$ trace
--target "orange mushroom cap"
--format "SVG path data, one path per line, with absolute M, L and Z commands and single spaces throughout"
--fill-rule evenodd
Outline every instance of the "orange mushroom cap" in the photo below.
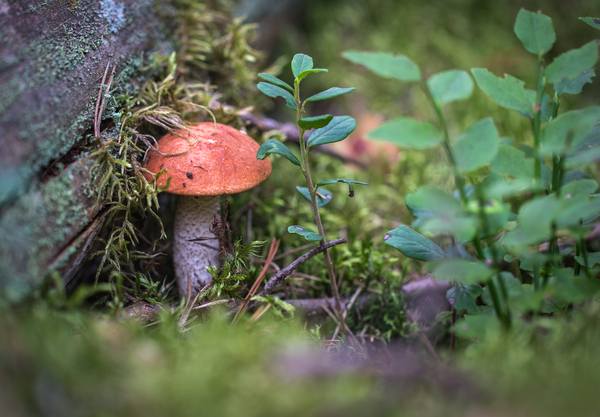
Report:
M 255 157 L 260 146 L 248 135 L 226 125 L 218 124 L 216 134 L 214 123 L 206 122 L 192 126 L 189 131 L 183 130 L 165 135 L 158 142 L 158 150 L 164 154 L 171 155 L 189 151 L 183 154 L 175 156 L 162 155 L 151 149 L 145 167 L 154 174 L 168 168 L 167 173 L 159 177 L 158 184 L 165 187 L 168 178 L 171 178 L 167 192 L 180 195 L 213 196 L 238 193 L 253 188 L 268 178 L 271 172 L 271 164 L 268 159 L 260 160 Z

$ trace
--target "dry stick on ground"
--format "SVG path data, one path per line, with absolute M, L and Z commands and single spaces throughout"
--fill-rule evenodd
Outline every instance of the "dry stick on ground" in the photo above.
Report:
M 277 285 L 285 281 L 288 276 L 291 275 L 294 270 L 303 263 L 307 261 L 310 257 L 314 256 L 324 251 L 329 248 L 340 244 L 347 243 L 347 239 L 335 239 L 317 247 L 306 253 L 298 258 L 289 265 L 275 274 L 275 275 L 271 277 L 265 286 L 264 292 L 268 294 L 272 292 L 273 288 Z

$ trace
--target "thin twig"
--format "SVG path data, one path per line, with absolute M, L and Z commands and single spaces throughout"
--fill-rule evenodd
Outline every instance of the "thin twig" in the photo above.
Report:
M 104 73 L 100 87 L 96 105 L 94 115 L 94 131 L 95 137 L 100 137 L 100 127 L 102 115 L 104 109 L 105 103 L 105 97 L 109 90 L 112 83 L 113 78 L 116 66 L 113 66 L 107 85 L 105 84 L 106 78 L 110 64 L 110 62 L 108 62 Z M 106 88 L 103 92 L 103 86 L 106 86 Z
M 103 77 L 100 86 L 94 113 L 94 136 L 96 137 L 100 136 L 100 129 L 99 116 L 102 112 L 100 109 L 101 100 L 103 95 L 103 86 L 106 80 L 106 78 L 110 64 L 108 61 L 107 63 Z
M 216 305 L 227 303 L 229 303 L 233 301 L 233 299 L 221 299 L 223 300 L 219 300 L 203 304 L 199 306 L 192 308 L 192 310 L 196 310 L 209 307 Z
M 344 243 L 347 243 L 346 239 L 335 239 L 317 247 L 306 253 L 298 258 L 289 265 L 281 270 L 271 277 L 265 286 L 264 291 L 267 294 L 272 292 L 273 288 L 281 283 L 299 266 L 310 258 L 326 250 L 331 247 Z

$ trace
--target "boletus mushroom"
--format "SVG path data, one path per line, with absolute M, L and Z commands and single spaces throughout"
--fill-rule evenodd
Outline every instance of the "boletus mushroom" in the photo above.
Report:
M 224 194 L 234 194 L 253 188 L 268 178 L 271 172 L 271 165 L 268 159 L 260 160 L 255 157 L 260 146 L 248 135 L 234 128 L 220 124 L 210 123 L 201 123 L 186 130 L 168 134 L 160 139 L 157 146 L 159 153 L 150 149 L 145 167 L 155 174 L 167 168 L 167 173 L 159 177 L 158 184 L 164 187 L 170 177 L 167 192 L 180 195 L 174 220 L 173 259 L 178 288 L 181 296 L 187 298 L 189 281 L 194 292 L 213 280 L 206 267 L 219 264 L 219 245 L 210 230 L 213 219 L 220 214 L 220 196 Z

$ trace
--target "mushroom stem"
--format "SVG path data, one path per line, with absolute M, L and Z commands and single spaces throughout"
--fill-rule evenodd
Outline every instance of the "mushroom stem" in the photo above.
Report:
M 219 265 L 219 242 L 215 236 L 210 230 L 214 216 L 220 213 L 220 196 L 213 196 L 180 196 L 178 203 L 174 224 L 174 232 L 173 255 L 175 272 L 180 295 L 187 299 L 188 281 L 191 281 L 192 295 L 201 288 L 212 281 L 212 277 L 207 270 L 206 266 Z

